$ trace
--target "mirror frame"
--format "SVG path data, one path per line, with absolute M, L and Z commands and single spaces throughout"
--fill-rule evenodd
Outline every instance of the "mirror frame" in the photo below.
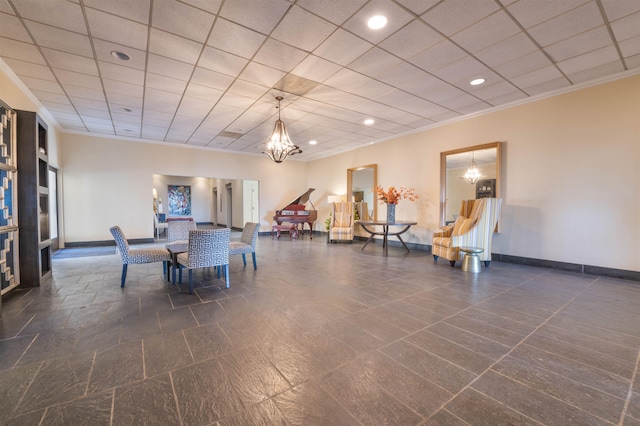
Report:
M 350 168 L 347 169 L 347 203 L 350 199 L 352 192 L 353 172 L 365 169 L 373 169 L 373 190 L 375 195 L 375 189 L 377 186 L 377 164 L 371 164 L 358 167 Z M 377 199 L 374 199 L 373 211 L 373 215 L 372 220 L 377 220 Z
M 496 148 L 496 198 L 501 198 L 501 179 L 502 157 L 502 143 L 498 141 L 484 144 L 461 148 L 440 153 L 440 226 L 444 228 L 446 220 L 446 160 L 448 155 L 457 154 L 479 150 L 494 148 Z M 496 225 L 496 232 L 498 228 Z

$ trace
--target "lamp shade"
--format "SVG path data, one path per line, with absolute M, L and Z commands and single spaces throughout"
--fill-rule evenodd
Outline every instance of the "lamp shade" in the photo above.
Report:
M 327 203 L 335 203 L 342 202 L 342 197 L 338 195 L 331 195 L 327 197 Z

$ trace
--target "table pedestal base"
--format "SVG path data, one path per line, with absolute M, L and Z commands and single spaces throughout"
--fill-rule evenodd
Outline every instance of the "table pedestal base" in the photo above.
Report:
M 477 273 L 481 272 L 481 266 L 478 254 L 484 250 L 480 248 L 468 247 L 462 247 L 459 249 L 465 253 L 462 264 L 461 269 L 466 272 Z

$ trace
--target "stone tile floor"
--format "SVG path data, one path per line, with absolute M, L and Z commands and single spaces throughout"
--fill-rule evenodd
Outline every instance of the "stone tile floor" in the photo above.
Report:
M 640 283 L 494 262 L 479 274 L 468 274 L 423 252 L 405 253 L 401 248 L 391 247 L 388 259 L 382 256 L 379 242 L 361 251 L 361 243 L 327 245 L 325 238 L 290 240 L 259 237 L 257 271 L 243 266 L 240 255 L 231 259 L 230 290 L 210 271 L 197 271 L 196 295 L 165 282 L 160 264 L 130 266 L 125 290 L 119 288 L 121 265 L 119 255 L 53 259 L 53 278 L 40 288 L 13 291 L 3 299 L 0 338 L 0 423 L 15 425 L 87 424 L 216 425 L 290 424 L 311 425 L 529 425 L 640 425 Z

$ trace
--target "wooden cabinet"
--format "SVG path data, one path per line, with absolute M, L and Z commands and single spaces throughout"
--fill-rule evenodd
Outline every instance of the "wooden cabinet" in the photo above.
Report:
M 38 285 L 51 276 L 51 245 L 49 225 L 48 143 L 48 129 L 46 123 L 34 112 L 17 110 L 17 117 L 18 210 L 19 218 L 19 231 L 20 285 L 24 287 L 33 287 Z

